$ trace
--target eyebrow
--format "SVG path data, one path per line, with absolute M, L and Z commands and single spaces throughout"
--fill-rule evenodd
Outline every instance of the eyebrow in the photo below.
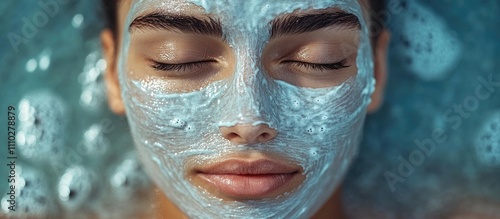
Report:
M 145 29 L 154 30 L 178 30 L 182 32 L 193 33 L 197 34 L 215 36 L 223 39 L 224 37 L 220 20 L 212 18 L 207 15 L 207 19 L 201 19 L 193 16 L 185 15 L 170 14 L 161 12 L 153 12 L 143 16 L 136 17 L 129 27 L 129 31 L 132 32 L 135 30 Z
M 272 21 L 272 27 L 270 31 L 271 38 L 272 38 L 284 35 L 291 35 L 315 31 L 323 28 L 330 27 L 346 28 L 350 29 L 354 28 L 361 29 L 361 25 L 357 16 L 353 14 L 342 11 L 327 11 L 318 13 L 310 14 L 299 15 L 291 14 L 278 18 Z
M 272 26 L 270 32 L 270 38 L 286 35 L 290 35 L 310 32 L 324 28 L 329 27 L 349 28 L 350 29 L 354 28 L 361 29 L 361 25 L 357 16 L 353 14 L 342 11 L 328 11 L 318 13 L 301 15 L 289 14 L 272 21 Z M 194 16 L 173 14 L 161 12 L 154 12 L 135 18 L 129 27 L 130 32 L 141 29 L 158 30 L 178 30 L 182 32 L 193 33 L 197 34 L 215 36 L 225 40 L 225 38 L 220 20 L 207 16 L 207 19 L 201 19 Z

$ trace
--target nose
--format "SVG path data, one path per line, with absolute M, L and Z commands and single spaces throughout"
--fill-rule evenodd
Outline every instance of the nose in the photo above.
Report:
M 248 144 L 263 143 L 269 141 L 277 136 L 278 132 L 274 129 L 270 128 L 268 125 L 264 124 L 256 125 L 256 126 L 249 124 L 236 124 L 238 125 L 227 127 L 220 127 L 219 129 L 223 137 L 236 144 Z

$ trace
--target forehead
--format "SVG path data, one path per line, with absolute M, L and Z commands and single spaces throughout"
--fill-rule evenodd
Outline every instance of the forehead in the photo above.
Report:
M 136 10 L 144 12 L 158 10 L 179 14 L 189 14 L 193 15 L 202 14 L 210 14 L 217 16 L 223 13 L 227 13 L 239 16 L 251 13 L 251 18 L 262 19 L 269 16 L 274 17 L 280 15 L 274 13 L 307 13 L 307 9 L 312 7 L 317 8 L 324 8 L 340 4 L 351 3 L 350 7 L 353 7 L 352 3 L 359 3 L 364 19 L 368 18 L 369 8 L 368 0 L 328 0 L 318 1 L 314 0 L 300 1 L 269 1 L 265 0 L 241 1 L 215 0 L 143 0 Z M 119 3 L 118 18 L 120 26 L 124 24 L 128 15 L 133 8 L 132 4 L 140 1 L 134 0 L 121 0 Z M 207 12 L 207 9 L 211 10 L 211 13 Z M 254 10 L 248 10 L 249 8 Z

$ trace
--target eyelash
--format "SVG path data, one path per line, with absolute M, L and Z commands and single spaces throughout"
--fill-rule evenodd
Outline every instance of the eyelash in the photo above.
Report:
M 152 68 L 158 71 L 183 71 L 190 70 L 194 68 L 197 68 L 208 63 L 209 61 L 203 61 L 186 63 L 178 64 L 170 64 L 157 62 L 155 61 L 154 63 L 150 65 Z
M 347 60 L 342 60 L 342 61 L 335 63 L 321 64 L 311 63 L 296 61 L 286 61 L 284 62 L 288 62 L 298 67 L 303 67 L 307 69 L 320 70 L 318 71 L 333 70 L 337 70 L 350 67 L 350 64 L 348 67 L 346 64 Z
M 197 68 L 205 64 L 210 61 L 200 61 L 196 62 L 177 64 L 171 64 L 156 62 L 150 65 L 153 69 L 160 71 L 183 71 L 190 70 L 193 68 Z M 346 59 L 336 63 L 320 64 L 311 63 L 296 61 L 284 61 L 290 63 L 299 67 L 303 67 L 309 69 L 318 70 L 322 71 L 323 70 L 336 70 L 351 67 L 346 65 Z

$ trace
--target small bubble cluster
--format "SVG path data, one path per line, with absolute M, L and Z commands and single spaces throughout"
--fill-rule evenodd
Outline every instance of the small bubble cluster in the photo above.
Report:
M 299 99 L 294 99 L 292 100 L 291 101 L 291 108 L 295 110 L 298 110 L 302 108 L 303 104 L 301 100 Z
M 42 173 L 37 170 L 25 167 L 17 163 L 16 168 L 17 177 L 15 179 L 15 211 L 11 211 L 9 208 L 10 205 L 9 200 L 10 199 L 8 194 L 4 195 L 0 202 L 2 211 L 18 218 L 26 217 L 47 218 L 55 209 L 55 205 L 52 200 L 53 200 L 48 186 L 46 177 Z
M 500 165 L 500 113 L 497 113 L 492 116 L 488 118 L 481 128 L 479 133 L 477 136 L 475 148 L 477 156 L 478 161 L 482 164 L 488 166 L 496 166 Z
M 403 6 L 404 11 L 396 17 L 395 28 L 402 30 L 395 38 L 401 49 L 402 47 L 402 54 L 405 60 L 405 65 L 409 67 L 412 73 L 424 80 L 440 80 L 445 78 L 458 61 L 461 55 L 461 43 L 455 35 L 455 33 L 448 26 L 445 20 L 437 14 L 418 2 L 405 0 L 399 2 L 394 0 L 388 5 L 399 5 Z
M 83 150 L 78 150 L 82 152 L 83 152 L 87 155 L 102 155 L 106 153 L 110 147 L 110 141 L 104 134 L 102 125 L 98 124 L 94 124 L 88 128 L 83 134 L 83 139 L 81 144 Z
M 16 138 L 17 143 L 20 153 L 25 157 L 37 161 L 47 161 L 46 157 L 60 158 L 64 152 L 63 138 L 60 137 L 65 135 L 64 128 L 64 123 L 67 119 L 66 106 L 64 102 L 57 96 L 50 92 L 45 91 L 27 95 L 19 102 L 19 126 Z
M 186 122 L 178 118 L 175 118 L 171 120 L 170 119 L 169 124 L 170 126 L 176 128 L 181 129 L 185 127 L 186 126 Z
M 69 168 L 68 168 L 59 180 L 57 189 L 60 202 L 65 208 L 71 210 L 75 210 L 82 206 L 91 200 L 93 195 L 95 195 L 96 191 L 97 183 L 97 177 L 95 173 L 90 170 L 85 168 L 81 166 L 74 166 Z
M 311 125 L 307 127 L 305 132 L 308 134 L 313 135 L 320 135 L 326 131 L 327 131 L 327 127 L 326 127 L 323 125 Z
M 82 87 L 82 91 L 80 95 L 80 104 L 86 109 L 90 111 L 96 111 L 102 108 L 106 100 L 106 95 L 104 83 L 102 77 L 107 65 L 105 60 L 103 59 L 98 51 L 89 54 L 85 59 L 85 65 L 82 73 L 79 75 L 78 80 Z
M 111 175 L 110 183 L 115 192 L 119 197 L 128 198 L 134 195 L 136 191 L 140 189 L 145 188 L 149 185 L 149 179 L 145 173 L 143 172 L 139 162 L 134 154 L 131 154 L 117 166 Z

